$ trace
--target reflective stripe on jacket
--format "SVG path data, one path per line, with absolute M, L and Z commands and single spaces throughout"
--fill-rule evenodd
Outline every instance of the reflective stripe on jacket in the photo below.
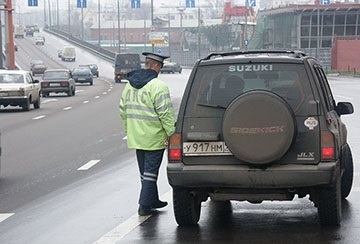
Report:
M 154 78 L 145 85 L 141 89 L 137 89 L 131 86 L 128 82 L 123 91 L 120 103 L 120 113 L 127 136 L 127 143 L 129 148 L 147 150 L 157 150 L 165 148 L 165 142 L 170 135 L 175 131 L 175 118 L 174 109 L 172 105 L 169 90 L 166 84 L 158 78 Z

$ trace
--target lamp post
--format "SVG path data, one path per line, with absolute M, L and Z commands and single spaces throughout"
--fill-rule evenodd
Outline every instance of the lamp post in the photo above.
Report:
M 201 56 L 201 15 L 200 4 L 200 0 L 198 2 L 198 57 L 200 60 Z
M 70 0 L 68 0 L 68 34 L 70 38 L 71 34 L 71 23 L 70 16 L 71 18 L 70 5 Z
M 317 0 L 317 37 L 316 54 L 316 59 L 320 60 L 319 59 L 319 53 L 320 41 L 319 37 L 320 33 L 320 8 L 319 10 L 320 6 L 320 0 Z
M 81 17 L 82 15 L 81 22 L 81 40 L 84 40 L 84 19 L 83 8 L 83 4 L 81 4 Z
M 59 0 L 56 0 L 56 7 L 57 13 L 56 11 L 57 23 L 57 28 L 60 29 L 59 16 Z
M 101 43 L 100 41 L 101 37 L 100 32 L 100 21 L 101 17 L 100 6 L 100 0 L 98 0 L 98 44 L 99 48 L 101 47 Z
M 154 28 L 154 23 L 153 8 L 153 0 L 151 0 L 151 29 L 153 32 Z M 154 52 L 154 48 L 155 50 L 154 45 L 154 44 L 152 44 L 152 52 Z
M 182 44 L 183 36 L 183 16 L 185 9 L 185 8 L 180 7 L 176 9 L 179 11 L 180 15 L 180 32 L 181 30 L 180 45 L 181 49 L 183 50 L 183 42 Z
M 118 41 L 118 51 L 120 54 L 121 50 L 121 42 L 120 23 L 121 19 L 120 12 L 120 7 L 119 0 L 117 0 L 117 8 L 118 24 L 118 39 L 117 37 Z

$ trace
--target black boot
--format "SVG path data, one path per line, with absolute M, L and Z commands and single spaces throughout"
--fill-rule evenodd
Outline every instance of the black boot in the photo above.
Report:
M 138 215 L 142 216 L 146 216 L 151 215 L 157 212 L 155 211 L 157 210 L 151 209 L 153 208 L 148 206 L 142 205 L 140 205 L 138 211 Z
M 165 202 L 158 200 L 158 201 L 150 207 L 155 208 L 162 208 L 168 205 L 168 204 L 165 200 Z

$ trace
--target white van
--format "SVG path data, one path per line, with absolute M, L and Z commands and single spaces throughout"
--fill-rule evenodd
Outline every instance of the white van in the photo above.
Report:
M 61 60 L 64 61 L 75 61 L 76 58 L 76 54 L 75 49 L 74 47 L 65 47 L 62 49 L 61 56 Z

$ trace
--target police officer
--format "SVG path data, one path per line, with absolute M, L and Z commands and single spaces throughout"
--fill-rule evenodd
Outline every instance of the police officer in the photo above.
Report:
M 163 60 L 169 57 L 154 53 L 144 52 L 145 58 L 145 69 L 136 70 L 128 73 L 128 82 L 124 88 L 120 102 L 120 113 L 127 136 L 127 140 L 128 148 L 136 149 L 136 153 L 141 181 L 141 189 L 140 193 L 138 214 L 142 216 L 154 214 L 156 208 L 166 207 L 167 203 L 159 200 L 157 184 L 157 179 L 165 148 L 167 143 L 167 138 L 175 131 L 175 116 L 168 86 L 157 77 L 163 65 Z

